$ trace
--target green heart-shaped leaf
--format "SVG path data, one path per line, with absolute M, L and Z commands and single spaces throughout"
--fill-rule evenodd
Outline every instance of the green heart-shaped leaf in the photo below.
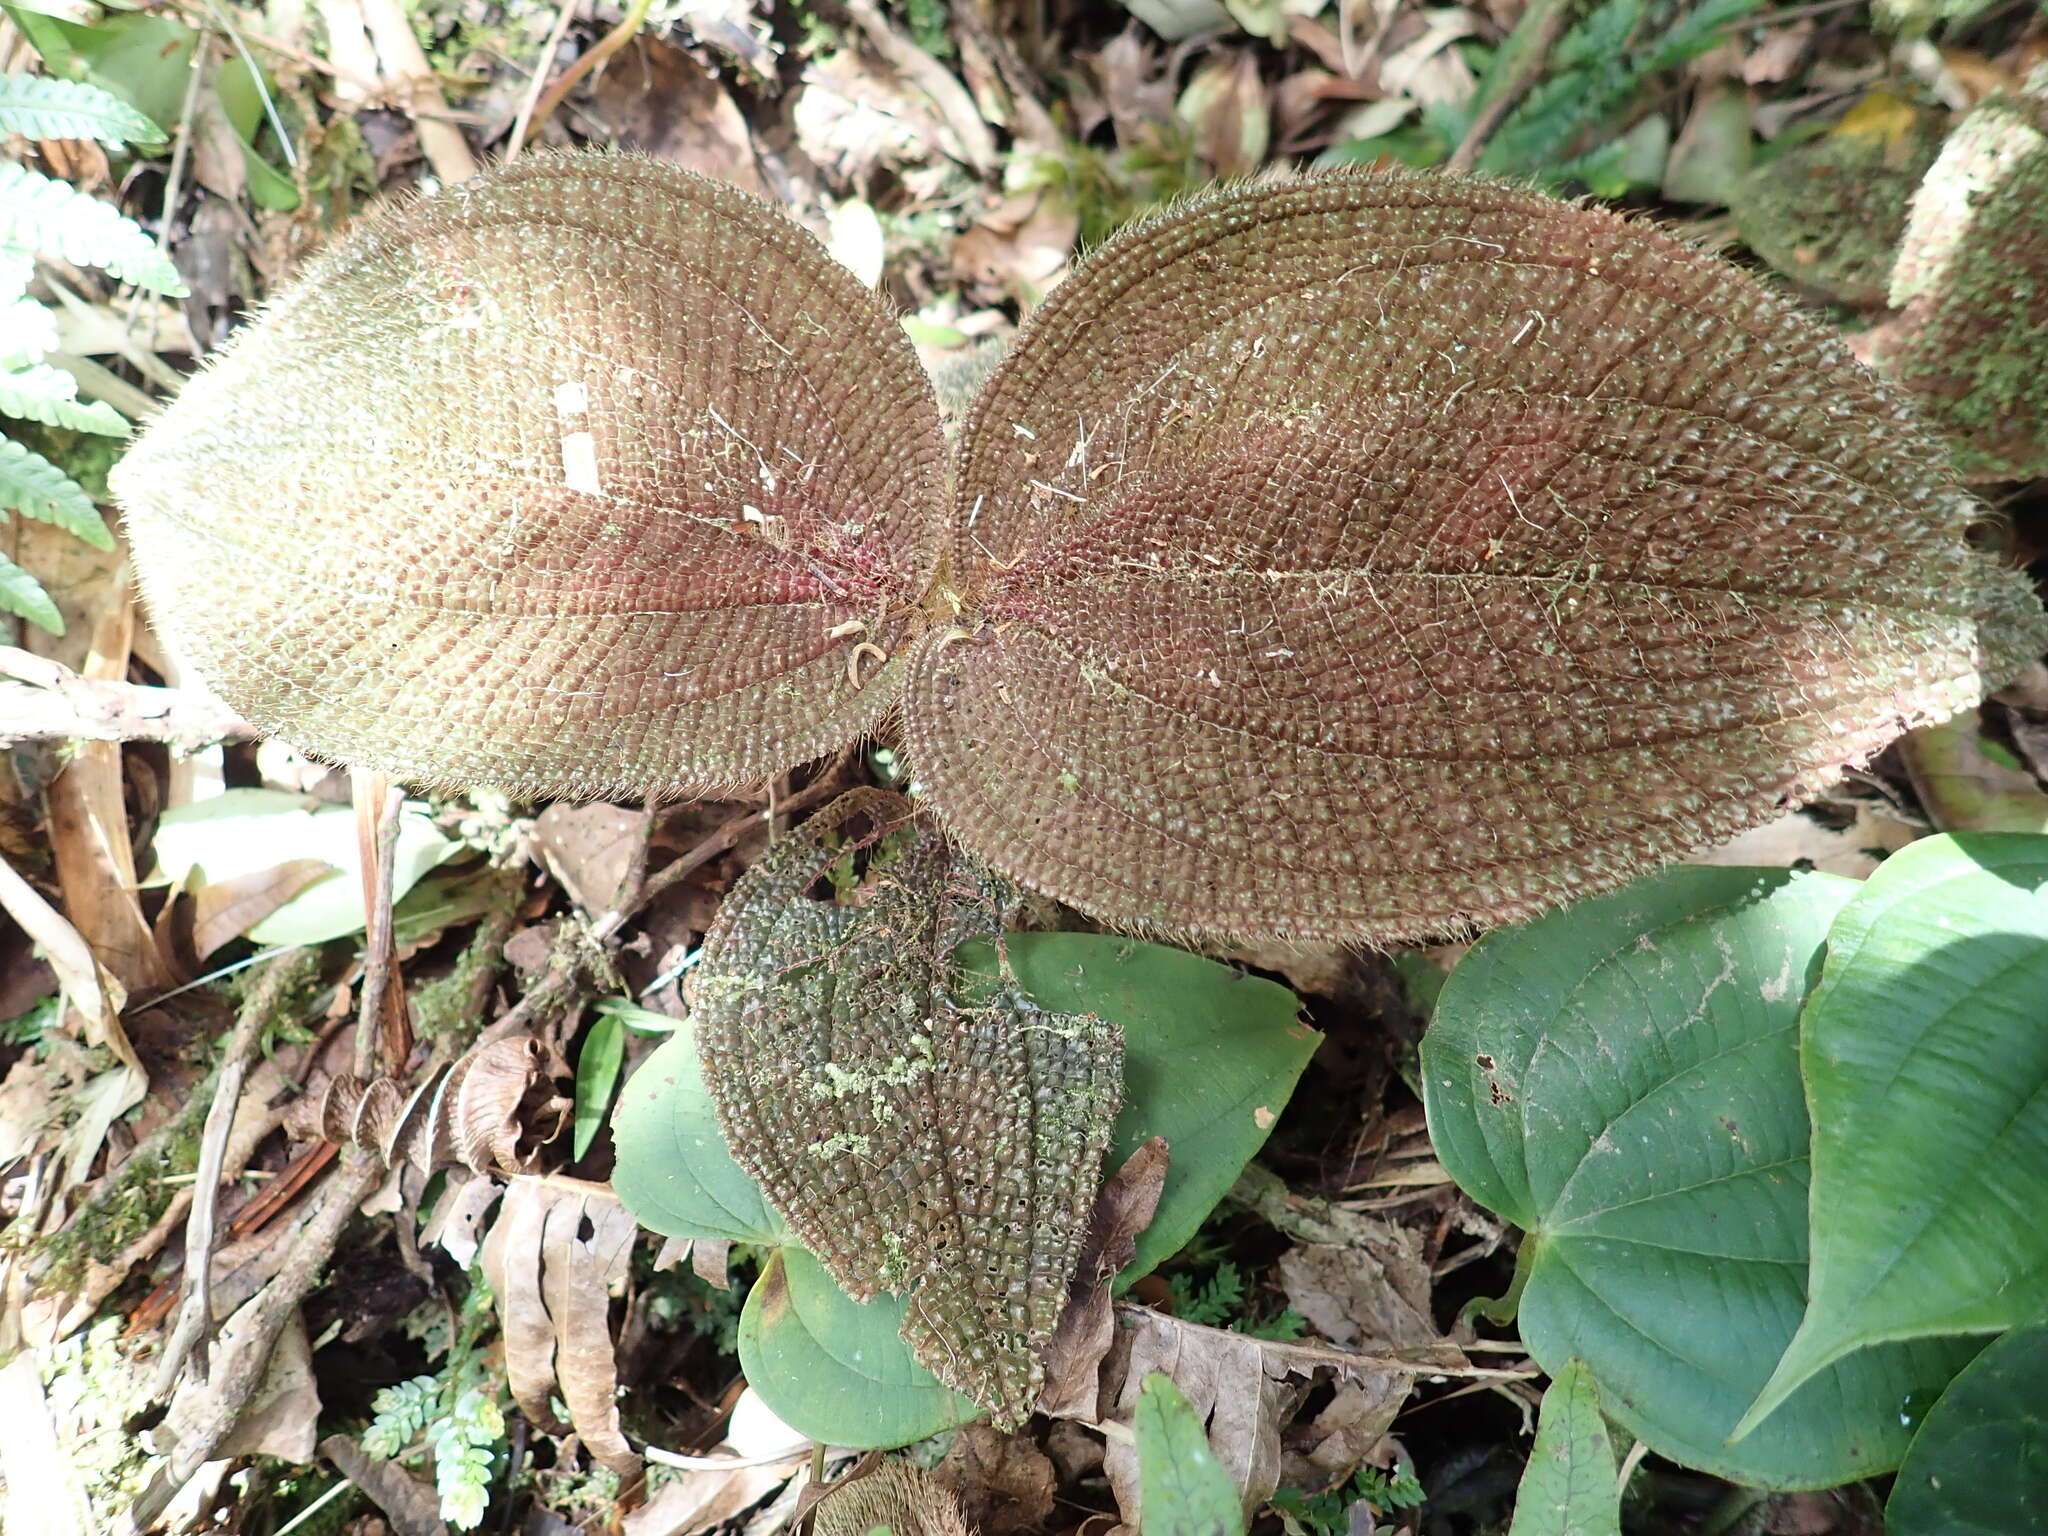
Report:
M 617 1154 L 612 1187 L 642 1226 L 668 1237 L 779 1245 L 790 1240 L 787 1225 L 764 1197 L 757 1183 L 732 1159 L 703 1078 L 692 1027 L 685 1021 L 634 1073 L 622 1091 L 612 1124 Z
M 2048 1529 L 2048 1322 L 2015 1329 L 1992 1344 L 1957 1376 L 1927 1415 L 1900 1470 L 1887 1506 L 1887 1528 L 1892 1536 L 2014 1536 Z
M 1797 1386 L 1829 1363 L 1875 1342 L 1940 1334 L 1990 1333 L 2028 1321 L 2048 1306 L 2048 1207 L 2041 1195 L 2048 1162 L 2048 1031 L 2042 1030 L 2042 1000 L 2048 997 L 2048 836 L 1977 834 L 1920 840 L 1888 859 L 1845 907 L 1830 934 L 1826 968 L 1804 1016 L 1802 1060 L 1813 1119 L 1811 1298 L 1802 1325 L 1742 1428 L 1766 1418 Z
M 1799 1005 L 1816 976 L 1827 927 L 1858 888 L 1848 880 L 1776 870 L 1680 868 L 1481 942 L 1447 981 L 1421 1054 L 1430 1127 L 1441 1160 L 1467 1193 L 1522 1227 L 1520 1330 L 1533 1356 L 1555 1375 L 1573 1355 L 1585 1360 L 1612 1415 L 1660 1454 L 1734 1480 L 1770 1488 L 1824 1487 L 1895 1467 L 1907 1444 L 1896 1406 L 1911 1391 L 1940 1387 L 1969 1351 L 1944 1341 L 1889 1345 L 1849 1357 L 1801 1389 L 1790 1408 L 1732 1447 L 1725 1440 L 1796 1328 L 1805 1297 L 1808 1126 L 1796 1058 Z
M 944 1387 L 915 1359 L 900 1333 L 907 1308 L 903 1297 L 880 1297 L 865 1303 L 852 1302 L 808 1250 L 792 1245 L 776 1253 L 748 1293 L 739 1327 L 739 1358 L 748 1381 L 783 1422 L 818 1442 L 864 1448 L 889 1448 L 909 1443 L 981 1416 L 974 1402 Z

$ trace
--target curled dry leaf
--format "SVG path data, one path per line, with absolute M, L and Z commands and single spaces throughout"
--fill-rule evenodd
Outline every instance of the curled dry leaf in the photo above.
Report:
M 407 1160 L 425 1172 L 458 1164 L 476 1171 L 527 1172 L 535 1167 L 539 1148 L 559 1134 L 574 1104 L 566 1091 L 567 1067 L 553 1050 L 532 1036 L 515 1036 L 482 1045 L 420 1083 L 409 1095 L 391 1078 L 365 1081 L 350 1074 L 335 1075 L 292 1107 L 285 1124 L 292 1135 L 357 1146 L 392 1164 Z
M 1099 1018 L 1043 1011 L 1007 978 L 983 1001 L 956 1000 L 951 953 L 972 938 L 999 939 L 1016 892 L 957 851 L 899 797 L 857 790 L 834 803 L 754 865 L 729 896 L 706 940 L 692 999 L 704 1075 L 733 1154 L 850 1297 L 908 1294 L 903 1335 L 932 1374 L 1010 1427 L 1030 1414 L 1043 1381 L 1042 1352 L 1063 1310 L 1121 1093 L 1122 1031 Z M 829 870 L 846 883 L 861 827 L 874 850 L 853 904 L 829 905 L 805 894 Z
M 1151 1222 L 1162 1193 L 1170 1159 L 1166 1139 L 1155 1136 L 1144 1143 L 1106 1180 L 1098 1197 L 1071 1284 L 1068 1306 L 1044 1352 L 1046 1381 L 1037 1407 L 1048 1416 L 1093 1419 L 1099 1414 L 1099 1370 L 1114 1336 L 1112 1281 L 1135 1256 L 1137 1238 Z
M 600 1461 L 624 1478 L 636 1476 L 642 1463 L 619 1429 L 615 1356 L 608 1321 L 610 1289 L 625 1278 L 637 1227 L 629 1213 L 600 1186 L 515 1177 L 480 1253 L 499 1310 L 509 1387 L 529 1420 L 545 1429 L 560 1429 L 548 1399 L 557 1385 L 576 1433 Z

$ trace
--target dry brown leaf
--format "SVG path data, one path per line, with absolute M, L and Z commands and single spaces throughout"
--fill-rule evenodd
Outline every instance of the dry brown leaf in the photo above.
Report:
M 1921 830 L 1887 813 L 1884 807 L 1864 801 L 1827 801 L 1788 814 L 1685 861 L 1704 865 L 1785 867 L 1795 864 L 1856 879 L 1866 878 L 1885 856 L 1923 835 Z
M 548 1433 L 558 1432 L 563 1427 L 553 1413 L 549 1401 L 555 1378 L 555 1331 L 541 1290 L 541 1256 L 544 1228 L 550 1201 L 545 1187 L 531 1180 L 514 1180 L 481 1249 L 482 1270 L 491 1287 L 500 1320 L 508 1384 L 527 1419 Z
M 620 1432 L 615 1355 L 608 1322 L 610 1288 L 625 1279 L 637 1226 L 631 1214 L 615 1200 L 580 1194 L 556 1197 L 543 1229 L 543 1291 L 557 1337 L 556 1370 L 563 1398 L 576 1431 L 598 1460 L 628 1481 L 641 1471 L 641 1461 Z
M 1134 1256 L 1137 1236 L 1152 1222 L 1171 1158 L 1165 1138 L 1155 1137 L 1144 1143 L 1106 1180 L 1099 1195 L 1071 1285 L 1069 1305 L 1044 1353 L 1045 1381 L 1038 1409 L 1049 1416 L 1094 1419 L 1099 1415 L 1100 1367 L 1114 1337 L 1112 1280 Z
M 548 868 L 581 911 L 599 917 L 618 905 L 641 860 L 652 818 L 650 813 L 607 804 L 577 805 L 557 803 L 544 810 L 536 822 L 534 841 Z
M 527 1418 L 552 1432 L 560 1429 L 547 1400 L 557 1384 L 576 1433 L 599 1460 L 629 1481 L 642 1465 L 619 1429 L 615 1356 L 608 1320 L 610 1290 L 626 1276 L 637 1227 L 630 1215 L 603 1187 L 569 1179 L 514 1178 L 481 1253 L 486 1277 L 498 1302 L 508 1383 Z
M 321 1441 L 318 1450 L 380 1507 L 397 1536 L 449 1536 L 449 1527 L 438 1517 L 439 1497 L 431 1485 L 407 1472 L 400 1463 L 370 1457 L 348 1436 L 336 1435 Z
M 1384 1229 L 1395 1252 L 1376 1253 L 1364 1246 L 1301 1244 L 1290 1249 L 1278 1259 L 1278 1274 L 1289 1306 L 1333 1343 L 1375 1349 L 1398 1349 L 1436 1344 L 1440 1335 L 1430 1317 L 1397 1288 L 1388 1271 L 1388 1262 L 1407 1269 L 1427 1284 L 1427 1271 L 1404 1228 L 1390 1225 Z
M 195 959 L 203 960 L 266 919 L 311 886 L 335 874 L 335 867 L 317 859 L 299 859 L 196 889 L 192 894 L 192 945 Z
M 592 90 L 597 111 L 614 132 L 617 143 L 760 195 L 768 192 L 758 172 L 746 119 L 715 78 L 687 52 L 660 38 L 642 36 L 624 58 L 610 65 Z
M 626 1516 L 622 1524 L 623 1536 L 698 1536 L 724 1525 L 787 1483 L 808 1458 L 808 1452 L 776 1463 L 725 1468 L 691 1468 L 657 1490 L 643 1507 Z
M 1079 230 L 1078 218 L 1066 200 L 1044 191 L 1011 195 L 981 216 L 953 242 L 950 255 L 955 273 L 970 283 L 991 287 L 1033 303 L 1063 274 Z
M 294 1318 L 279 1336 L 262 1379 L 231 1432 L 214 1453 L 217 1459 L 265 1455 L 295 1463 L 309 1463 L 315 1456 L 321 1400 L 312 1370 L 311 1352 L 302 1318 Z

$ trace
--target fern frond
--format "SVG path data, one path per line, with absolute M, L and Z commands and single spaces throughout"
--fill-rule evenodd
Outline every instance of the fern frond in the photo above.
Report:
M 183 297 L 187 291 L 174 266 L 136 222 L 120 213 L 113 205 L 94 198 L 65 183 L 11 163 L 0 163 L 0 243 L 54 252 L 74 264 L 100 267 L 116 278 L 175 297 Z
M 38 580 L 10 559 L 0 554 L 0 609 L 16 614 L 57 635 L 64 634 L 66 626 L 58 609 Z
M 25 294 L 34 273 L 35 255 L 33 249 L 0 236 L 0 297 L 11 298 Z
M 0 78 L 0 132 L 12 132 L 38 139 L 96 139 L 113 147 L 125 144 L 152 145 L 164 143 L 167 136 L 152 120 L 104 89 L 82 82 L 39 76 L 21 75 Z
M 12 439 L 0 437 L 0 510 L 14 511 L 64 529 L 99 549 L 112 548 L 112 537 L 88 493 L 54 464 Z
M 0 372 L 0 414 L 37 421 L 44 424 L 114 436 L 126 434 L 130 424 L 113 408 L 101 401 L 82 402 L 77 399 L 77 381 L 63 370 L 43 364 L 17 371 Z
M 372 1399 L 373 1419 L 361 1441 L 365 1453 L 380 1459 L 390 1459 L 400 1454 L 421 1434 L 439 1406 L 442 1384 L 433 1376 L 421 1375 L 380 1390 Z
M 55 317 L 45 306 L 23 295 L 6 298 L 4 287 L 0 287 L 0 369 L 39 361 L 44 354 L 57 346 L 58 338 Z

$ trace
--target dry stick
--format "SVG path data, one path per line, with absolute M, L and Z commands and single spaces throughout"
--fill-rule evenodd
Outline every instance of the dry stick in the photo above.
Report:
M 361 0 L 361 9 L 378 54 L 383 74 L 395 97 L 414 122 L 422 151 L 443 183 L 456 183 L 474 176 L 480 168 L 460 130 L 448 120 L 448 107 L 408 18 L 396 0 Z
M 515 161 L 528 138 L 541 92 L 545 88 L 548 72 L 581 0 L 563 0 L 554 25 L 542 48 L 513 126 L 504 161 L 508 165 Z
M 293 973 L 301 969 L 294 954 L 273 962 L 251 989 L 224 1050 L 212 1102 L 204 1124 L 186 1230 L 185 1293 L 180 1315 L 159 1359 L 153 1393 L 161 1399 L 170 1393 L 189 1354 L 195 1381 L 207 1381 L 207 1340 L 212 1324 L 211 1270 L 216 1238 L 215 1223 L 219 1186 L 249 1061 Z
M 621 22 L 574 62 L 540 100 L 522 134 L 515 136 L 511 149 L 513 153 L 541 129 L 569 92 L 600 64 L 638 33 L 651 7 L 651 0 L 631 0 Z
M 900 73 L 917 85 L 938 109 L 959 144 L 962 159 L 979 173 L 988 174 L 996 168 L 1000 159 L 992 133 L 965 87 L 944 67 L 895 30 L 870 0 L 846 0 L 846 9 L 872 45 Z
M 386 1068 L 394 1072 L 404 1066 L 386 997 L 396 976 L 392 918 L 395 852 L 404 794 L 382 774 L 364 773 L 354 776 L 353 791 L 366 913 L 365 959 L 352 1069 L 356 1078 L 366 1081 L 377 1075 L 377 1045 L 380 1035 L 387 1037 Z
M 963 35 L 987 56 L 1011 93 L 1016 135 L 1043 153 L 1058 154 L 1065 143 L 1052 117 L 1036 97 L 1039 84 L 1007 38 L 994 29 L 982 13 L 978 0 L 964 0 L 952 10 L 952 19 Z
M 331 1257 L 345 1222 L 386 1176 L 376 1158 L 354 1153 L 322 1190 L 321 1203 L 294 1244 L 283 1268 L 237 1314 L 237 1349 L 210 1388 L 207 1401 L 169 1457 L 128 1512 L 127 1532 L 138 1533 L 149 1530 L 181 1489 L 227 1438 L 266 1372 L 274 1344 Z
M 1499 73 L 1488 78 L 1485 98 L 1447 163 L 1449 170 L 1472 171 L 1494 131 L 1542 75 L 1549 52 L 1563 32 L 1572 10 L 1573 0 L 1532 0 L 1501 51 Z

